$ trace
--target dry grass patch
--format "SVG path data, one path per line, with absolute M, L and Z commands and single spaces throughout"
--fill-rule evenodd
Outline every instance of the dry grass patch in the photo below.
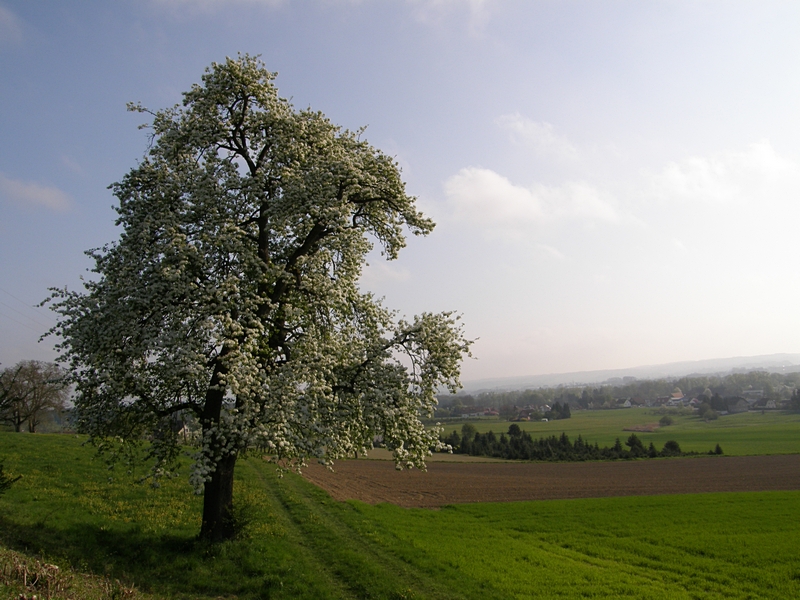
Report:
M 21 600 L 45 599 L 62 600 L 103 600 L 142 599 L 146 597 L 134 589 L 134 585 L 126 585 L 117 580 L 112 580 L 98 576 L 76 572 L 68 567 L 61 567 L 0 547 L 0 590 L 14 594 L 13 598 Z

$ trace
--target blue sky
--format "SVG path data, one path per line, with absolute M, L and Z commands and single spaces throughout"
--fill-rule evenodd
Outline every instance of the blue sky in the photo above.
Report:
M 794 2 L 418 0 L 156 0 L 93 2 L 0 0 L 0 361 L 5 367 L 25 358 L 53 359 L 52 341 L 36 342 L 53 318 L 46 309 L 33 309 L 52 286 L 76 288 L 90 263 L 82 252 L 117 238 L 109 184 L 120 179 L 147 149 L 140 115 L 125 112 L 126 101 L 158 109 L 175 104 L 209 64 L 240 52 L 261 55 L 282 93 L 298 107 L 312 106 L 348 129 L 368 125 L 366 139 L 399 160 L 410 191 L 439 225 L 430 237 L 412 240 L 396 262 L 371 259 L 362 283 L 404 314 L 454 309 L 461 312 L 477 358 L 464 364 L 464 379 L 617 368 L 682 360 L 800 351 L 800 234 L 800 4 Z

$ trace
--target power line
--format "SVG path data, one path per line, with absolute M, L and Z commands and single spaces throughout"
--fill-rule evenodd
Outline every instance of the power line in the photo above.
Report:
M 2 288 L 0 288 L 0 292 L 2 292 L 9 296 L 27 308 L 33 310 L 41 316 L 45 318 L 54 323 L 57 321 L 49 315 L 51 314 L 39 310 L 37 306 L 28 304 L 24 301 Z M 16 310 L 6 304 L 4 304 L 13 310 Z
M 7 318 L 17 323 L 22 326 L 27 328 L 33 331 L 38 334 L 40 334 L 40 332 L 32 327 L 26 324 L 21 322 L 14 318 L 2 312 L 0 312 L 0 316 L 6 317 Z
M 26 315 L 20 311 L 7 304 L 4 302 L 0 301 L 0 305 L 2 305 L 22 316 L 22 317 L 40 325 L 44 327 L 50 328 L 48 327 L 50 326 L 40 322 L 33 318 Z

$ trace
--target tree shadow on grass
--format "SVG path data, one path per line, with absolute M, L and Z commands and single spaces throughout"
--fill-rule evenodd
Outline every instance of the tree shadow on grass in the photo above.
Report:
M 235 594 L 241 597 L 270 597 L 272 589 L 279 589 L 283 586 L 279 572 L 266 573 L 263 568 L 271 563 L 261 549 L 257 549 L 247 540 L 239 540 L 213 545 L 191 536 L 159 535 L 143 532 L 137 527 L 122 530 L 87 524 L 59 528 L 50 526 L 45 523 L 21 524 L 0 515 L 0 542 L 6 547 L 63 566 L 65 561 L 75 570 L 120 580 L 125 585 L 133 585 L 146 592 L 216 596 Z

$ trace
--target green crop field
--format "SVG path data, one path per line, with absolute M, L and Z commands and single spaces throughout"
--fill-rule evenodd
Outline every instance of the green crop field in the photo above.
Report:
M 380 526 L 383 538 L 411 564 L 469 593 L 469 597 L 571 598 L 793 598 L 800 593 L 800 563 L 791 548 L 800 540 L 800 529 L 793 524 L 800 497 L 797 493 L 763 493 L 755 494 L 719 494 L 527 503 L 461 505 L 437 512 L 417 510 L 404 511 L 388 504 L 379 507 L 357 506 L 358 511 Z
M 717 494 L 465 505 L 427 510 L 335 502 L 324 492 L 292 473 L 278 479 L 273 466 L 257 458 L 242 460 L 237 468 L 236 495 L 243 532 L 241 538 L 215 547 L 196 542 L 201 499 L 191 493 L 184 475 L 155 489 L 135 482 L 136 475 L 110 472 L 76 436 L 1 433 L 0 456 L 7 470 L 24 477 L 0 498 L 0 583 L 0 596 L 21 591 L 21 582 L 12 578 L 11 556 L 54 563 L 79 578 L 89 574 L 139 590 L 139 598 L 666 598 L 788 598 L 800 596 L 800 562 L 795 551 L 800 541 L 800 492 Z M 77 594 L 53 597 L 100 598 L 121 597 L 118 589 L 108 584 L 94 595 Z
M 647 446 L 652 441 L 660 449 L 667 440 L 677 440 L 684 451 L 708 452 L 719 442 L 726 455 L 800 454 L 800 414 L 780 411 L 770 411 L 763 413 L 752 412 L 721 416 L 717 420 L 705 422 L 697 416 L 672 416 L 674 424 L 651 433 L 636 433 Z M 617 437 L 624 441 L 630 434 L 625 428 L 651 423 L 657 423 L 662 415 L 646 408 L 611 410 L 573 411 L 571 419 L 542 422 L 518 422 L 520 427 L 535 437 L 559 435 L 564 431 L 572 440 L 579 435 L 591 443 L 597 442 L 602 446 L 612 446 Z M 466 421 L 449 421 L 444 424 L 446 434 L 455 429 L 459 431 L 464 422 L 469 422 L 481 433 L 492 430 L 497 434 L 507 432 L 510 422 L 496 419 L 477 419 Z

